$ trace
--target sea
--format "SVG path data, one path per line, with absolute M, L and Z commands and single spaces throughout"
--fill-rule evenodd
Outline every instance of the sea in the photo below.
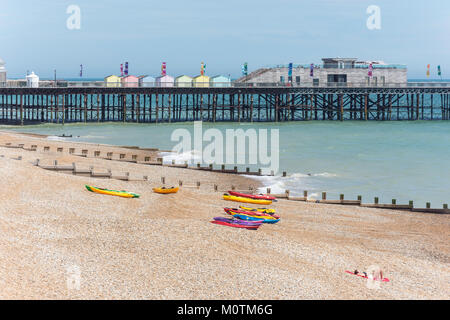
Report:
M 225 135 L 227 129 L 255 129 L 256 133 L 261 129 L 277 129 L 279 134 L 279 169 L 274 176 L 253 177 L 261 182 L 264 187 L 271 187 L 273 193 L 283 192 L 288 189 L 291 195 L 303 196 L 303 191 L 307 190 L 310 197 L 319 199 L 322 192 L 327 192 L 328 199 L 339 199 L 339 194 L 344 194 L 346 199 L 357 199 L 358 194 L 363 197 L 363 202 L 373 203 L 374 197 L 378 197 L 381 203 L 391 203 L 392 198 L 405 205 L 413 199 L 415 207 L 424 207 L 426 202 L 431 202 L 432 207 L 442 208 L 442 204 L 450 202 L 450 122 L 442 121 L 385 121 L 381 122 L 369 121 L 308 121 L 304 122 L 270 123 L 202 123 L 203 132 L 212 128 L 217 129 Z M 46 124 L 22 127 L 0 127 L 0 129 L 49 135 L 48 139 L 78 141 L 93 143 L 136 146 L 161 149 L 166 163 L 171 161 L 182 162 L 188 159 L 192 154 L 186 153 L 174 154 L 170 152 L 179 142 L 171 139 L 176 129 L 185 129 L 193 135 L 195 123 L 138 124 L 107 123 L 97 124 Z M 244 165 L 237 166 L 241 169 L 247 166 L 253 170 L 257 169 L 258 165 Z M 251 159 L 248 144 L 245 149 L 246 159 Z M 72 138 L 59 138 L 61 134 L 72 135 Z M 287 172 L 286 177 L 282 176 L 283 171 Z

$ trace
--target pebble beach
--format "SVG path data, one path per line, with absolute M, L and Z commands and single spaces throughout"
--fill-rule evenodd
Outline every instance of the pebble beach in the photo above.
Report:
M 44 137 L 1 131 L 0 136 L 0 174 L 2 178 L 0 210 L 0 299 L 394 299 L 450 299 L 450 217 L 445 215 L 280 200 L 271 206 L 282 218 L 276 225 L 264 225 L 255 231 L 231 228 L 210 223 L 214 216 L 225 216 L 223 207 L 238 207 L 237 203 L 222 200 L 221 192 L 234 186 L 240 191 L 258 187 L 258 181 L 246 177 L 196 170 L 148 165 L 72 155 L 65 151 L 70 148 L 106 151 L 157 157 L 156 151 L 131 150 L 123 147 L 48 140 Z M 62 165 L 76 163 L 77 167 L 90 168 L 103 172 L 108 169 L 117 174 L 129 172 L 131 178 L 148 176 L 148 181 L 127 181 L 95 178 L 45 170 L 33 164 L 39 158 L 41 164 L 51 165 L 55 159 Z M 390 281 L 373 288 L 368 287 L 367 280 L 345 273 L 346 270 L 366 270 L 372 266 L 379 266 Z M 132 191 L 142 195 L 137 199 L 128 199 L 96 194 L 85 190 L 85 184 L 111 189 Z M 161 186 L 161 177 L 165 177 L 166 185 L 176 185 L 182 179 L 183 185 L 179 193 L 171 195 L 154 194 L 151 188 Z M 37 151 L 5 147 L 6 143 L 38 146 Z M 76 274 L 77 286 L 68 284 Z M 43 151 L 43 145 L 50 146 L 50 151 Z M 65 152 L 57 152 L 56 147 L 63 147 Z M 214 184 L 219 185 L 219 192 L 214 191 Z M 201 182 L 200 189 L 194 184 Z

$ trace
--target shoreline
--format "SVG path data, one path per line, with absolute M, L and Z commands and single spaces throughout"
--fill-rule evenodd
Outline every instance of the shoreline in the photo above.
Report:
M 43 139 L 47 142 L 60 143 L 64 143 L 73 146 L 83 147 L 84 146 L 94 146 L 104 148 L 103 152 L 108 149 L 108 151 L 125 149 L 126 156 L 130 158 L 129 150 L 133 150 L 139 157 L 143 158 L 148 151 L 147 157 L 156 155 L 163 159 L 163 164 L 167 166 L 171 164 L 166 158 L 172 159 L 173 151 L 161 150 L 158 148 L 152 148 L 127 145 L 117 145 L 91 142 L 67 140 L 63 138 L 59 139 L 49 139 L 52 135 L 0 130 L 0 134 L 3 134 L 29 137 L 33 139 Z M 336 176 L 327 172 L 316 174 L 308 174 L 294 173 L 289 177 L 284 177 L 280 174 L 272 176 L 268 175 L 247 175 L 246 172 L 241 172 L 232 175 L 238 176 L 249 181 L 253 181 L 253 183 L 249 183 L 249 187 L 255 188 L 256 192 L 263 193 L 270 189 L 272 194 L 278 195 L 283 199 L 285 194 L 289 194 L 289 190 L 278 185 L 285 186 L 285 179 L 291 178 L 295 179 L 299 176 L 305 177 L 308 176 Z M 323 191 L 321 200 L 319 191 L 308 193 L 306 201 L 319 203 L 323 203 L 355 205 L 358 200 L 340 199 L 331 199 L 323 198 Z M 360 201 L 361 206 L 371 207 L 381 209 L 408 210 L 408 204 L 380 203 L 364 203 Z M 450 213 L 448 208 L 429 208 L 413 206 L 410 211 L 427 213 L 444 214 Z M 297 201 L 305 196 L 303 190 L 303 194 L 295 193 L 291 197 Z M 177 167 L 183 169 L 195 170 L 192 162 L 188 168 Z M 176 161 L 177 157 L 175 154 L 175 164 L 183 164 Z
M 48 151 L 39 150 L 31 152 L 20 149 L 0 147 L 0 172 L 7 183 L 0 185 L 0 191 L 5 195 L 0 201 L 0 242 L 4 244 L 0 249 L 0 281 L 5 284 L 0 299 L 230 299 L 367 299 L 449 299 L 450 291 L 446 285 L 450 280 L 449 216 L 314 203 L 280 200 L 271 206 L 282 218 L 276 225 L 265 225 L 256 231 L 240 230 L 208 223 L 214 216 L 224 216 L 223 206 L 236 207 L 237 203 L 221 200 L 221 192 L 214 192 L 213 185 L 218 184 L 221 191 L 233 186 L 244 191 L 253 181 L 245 177 L 198 170 L 187 170 L 164 166 L 150 166 L 91 157 L 85 158 L 54 150 L 58 144 L 66 150 L 73 142 L 55 141 L 8 132 L 0 132 L 0 145 L 6 142 L 32 144 L 39 140 L 53 147 Z M 149 176 L 149 181 L 125 181 L 80 176 L 45 170 L 32 165 L 36 158 L 49 165 L 54 160 L 63 165 L 75 162 L 81 167 L 94 166 L 95 170 L 111 169 L 113 173 L 130 172 L 130 177 Z M 364 281 L 347 274 L 345 270 L 364 270 L 373 265 L 379 265 L 391 282 L 376 290 L 369 290 Z M 84 184 L 140 193 L 140 199 L 125 199 L 95 194 L 85 191 Z M 163 175 L 168 186 L 183 179 L 183 188 L 176 195 L 164 196 L 153 193 L 150 188 L 161 185 Z M 80 271 L 80 289 L 67 289 L 67 278 L 74 269 Z M 141 156 L 152 152 L 100 146 L 100 151 L 112 150 Z M 78 147 L 89 149 L 92 145 L 81 143 Z M 200 189 L 195 186 L 195 181 L 201 181 Z

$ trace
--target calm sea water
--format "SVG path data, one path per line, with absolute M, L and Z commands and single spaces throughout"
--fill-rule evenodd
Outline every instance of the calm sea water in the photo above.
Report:
M 371 202 L 376 195 L 383 202 L 390 203 L 394 197 L 398 203 L 406 203 L 410 200 L 414 200 L 416 206 L 424 206 L 426 201 L 430 201 L 433 207 L 441 207 L 443 203 L 450 203 L 450 122 L 433 121 L 401 122 L 316 122 L 312 121 L 280 124 L 246 124 L 242 125 L 229 123 L 213 124 L 203 123 L 203 129 L 217 128 L 223 132 L 227 129 L 243 129 L 256 128 L 279 129 L 280 143 L 280 171 L 276 177 L 258 177 L 267 186 L 271 186 L 273 192 L 279 192 L 289 189 L 293 195 L 302 195 L 304 190 L 308 190 L 310 195 L 319 199 L 321 191 L 327 191 L 330 198 L 339 198 L 339 193 L 344 193 L 346 199 L 356 199 L 357 195 L 362 195 L 364 201 Z M 175 129 L 185 128 L 193 132 L 193 123 L 181 124 L 132 124 L 42 125 L 10 129 L 17 131 L 39 133 L 52 135 L 71 134 L 75 137 L 68 140 L 120 145 L 132 145 L 144 147 L 157 147 L 163 150 L 171 150 L 177 142 L 171 142 L 171 134 Z M 288 177 L 284 178 L 279 175 L 283 171 L 287 171 Z M 179 161 L 186 155 L 180 155 Z

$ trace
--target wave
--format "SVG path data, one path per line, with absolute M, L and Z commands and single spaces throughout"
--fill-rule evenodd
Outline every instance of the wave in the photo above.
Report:
M 160 156 L 161 155 L 163 159 L 163 163 L 170 163 L 174 160 L 176 164 L 183 164 L 187 161 L 189 163 L 199 162 L 201 159 L 201 155 L 198 151 L 194 150 L 191 151 L 183 152 L 184 153 L 166 152 L 160 152 Z
M 310 191 L 308 198 L 316 199 L 321 195 L 313 190 L 318 190 L 323 183 L 321 180 L 324 178 L 335 178 L 339 175 L 331 173 L 325 172 L 321 173 L 313 173 L 309 174 L 299 173 L 294 173 L 285 177 L 279 176 L 259 176 L 243 175 L 243 176 L 254 179 L 260 182 L 262 186 L 258 188 L 258 192 L 265 193 L 269 187 L 272 193 L 277 194 L 283 193 L 287 190 L 289 190 L 291 195 L 296 196 L 302 196 L 305 189 Z
M 76 136 L 82 139 L 107 139 L 107 137 L 105 136 L 88 135 L 83 136 Z
M 337 177 L 338 175 L 336 174 L 325 172 L 321 173 L 306 173 L 308 174 L 300 173 L 295 173 L 289 176 L 290 177 L 296 179 L 294 178 L 299 178 L 318 177 L 324 177 L 328 178 Z
M 55 136 L 49 136 L 48 135 L 47 140 L 56 141 L 67 141 L 67 138 L 63 137 Z

